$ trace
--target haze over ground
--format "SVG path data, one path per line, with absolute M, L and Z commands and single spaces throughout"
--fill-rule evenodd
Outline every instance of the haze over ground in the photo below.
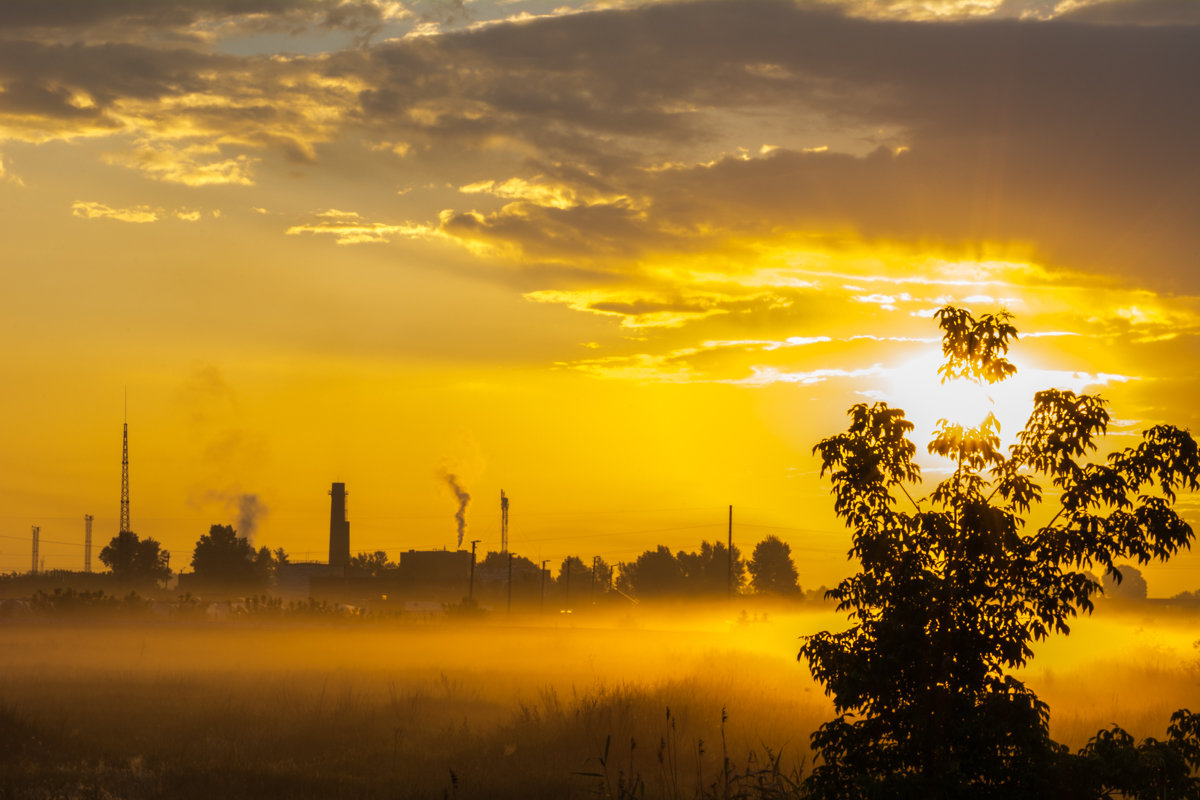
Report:
M 611 564 L 660 543 L 678 551 L 722 536 L 730 503 L 743 553 L 770 532 L 791 543 L 805 588 L 845 575 L 847 545 L 809 449 L 842 426 L 848 404 L 883 398 L 911 412 L 920 444 L 951 398 L 936 385 L 935 309 L 947 303 L 1016 313 L 1018 382 L 996 398 L 1007 432 L 1016 428 L 1021 399 L 1047 385 L 1101 392 L 1113 403 L 1113 448 L 1158 421 L 1196 428 L 1197 226 L 1200 7 L 1190 2 L 955 0 L 811 3 L 301 2 L 26 3 L 0 7 L 0 223 L 4 270 L 5 391 L 0 393 L 0 571 L 28 569 L 30 525 L 39 525 L 46 568 L 81 567 L 83 514 L 96 515 L 96 542 L 116 534 L 123 393 L 129 389 L 133 529 L 169 547 L 179 570 L 210 523 L 235 521 L 240 496 L 261 501 L 256 542 L 315 559 L 324 558 L 330 481 L 348 483 L 354 552 L 455 546 L 455 503 L 440 474 L 452 470 L 475 499 L 466 517 L 471 536 L 498 550 L 499 490 L 512 497 L 511 548 L 534 559 L 600 554 Z M 1197 555 L 1144 569 L 1154 595 L 1200 587 Z

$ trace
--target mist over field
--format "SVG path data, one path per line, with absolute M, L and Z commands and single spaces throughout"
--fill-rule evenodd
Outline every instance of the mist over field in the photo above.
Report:
M 807 738 L 834 710 L 796 655 L 801 634 L 842 627 L 845 619 L 829 606 L 744 606 L 719 603 L 639 607 L 626 612 L 420 622 L 101 622 L 89 625 L 10 620 L 0 627 L 0 708 L 4 766 L 0 794 L 6 797 L 581 797 L 610 795 L 620 781 L 641 780 L 647 797 L 689 797 L 720 782 L 726 756 L 737 770 L 760 768 L 777 755 L 779 774 L 800 776 L 812 762 Z M 1051 736 L 1074 748 L 1117 720 L 1137 738 L 1160 734 L 1173 709 L 1200 704 L 1200 669 L 1193 644 L 1200 614 L 1141 604 L 1103 604 L 1091 618 L 1078 620 L 1070 636 L 1048 640 L 1021 676 L 1052 707 Z

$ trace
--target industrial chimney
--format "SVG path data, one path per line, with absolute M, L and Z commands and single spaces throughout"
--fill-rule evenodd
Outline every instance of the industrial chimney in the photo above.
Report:
M 350 559 L 349 523 L 346 517 L 346 492 L 344 483 L 333 483 L 330 493 L 331 499 L 331 507 L 328 562 L 331 567 L 343 568 L 347 567 Z

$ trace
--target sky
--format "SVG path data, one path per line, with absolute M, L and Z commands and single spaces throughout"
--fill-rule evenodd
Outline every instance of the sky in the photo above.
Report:
M 39 525 L 44 568 L 82 568 L 85 513 L 94 515 L 94 555 L 118 530 L 122 423 L 129 421 L 131 528 L 170 549 L 172 568 L 187 569 L 195 542 L 213 524 L 235 524 L 258 545 L 284 548 L 297 560 L 326 558 L 330 483 L 347 483 L 352 552 L 458 547 L 450 473 L 471 494 L 465 538 L 499 550 L 499 491 L 510 496 L 510 548 L 535 560 L 598 555 L 615 564 L 658 544 L 687 551 L 725 535 L 730 505 L 742 552 L 769 534 L 790 543 L 805 588 L 832 583 L 853 570 L 812 445 L 842 430 L 852 403 L 886 401 L 909 412 L 921 453 L 936 420 L 980 401 L 937 383 L 939 344 L 933 312 L 946 304 L 1016 315 L 1018 377 L 987 397 L 1011 436 L 1036 390 L 1051 387 L 1101 393 L 1115 419 L 1105 449 L 1129 446 L 1153 423 L 1197 429 L 1200 217 L 1200 4 L 1186 0 L 717 0 L 709 2 L 486 0 L 10 0 L 0 5 L 0 329 L 6 342 L 0 398 L 0 572 L 29 570 L 31 526 Z M 1200 554 L 1145 569 L 1152 597 L 1200 587 Z M 930 488 L 946 465 L 921 456 Z M 1186 518 L 1200 523 L 1200 501 L 1181 498 Z

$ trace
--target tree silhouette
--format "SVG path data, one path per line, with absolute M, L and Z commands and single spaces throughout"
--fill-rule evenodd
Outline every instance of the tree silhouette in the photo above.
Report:
M 379 550 L 372 553 L 361 552 L 350 558 L 348 566 L 355 572 L 373 577 L 379 577 L 394 571 L 398 569 L 398 565 L 390 561 L 385 551 Z
M 773 535 L 769 535 L 755 546 L 748 568 L 751 575 L 751 585 L 756 593 L 794 594 L 799 591 L 797 571 L 792 559 L 790 546 Z
M 658 545 L 656 549 L 643 552 L 633 563 L 621 564 L 619 568 L 618 588 L 639 597 L 649 597 L 680 593 L 684 584 L 684 574 L 676 558 L 666 546 Z
M 702 541 L 700 551 L 693 553 L 680 551 L 675 555 L 684 575 L 685 590 L 689 593 L 698 594 L 723 594 L 728 592 L 730 587 L 730 564 L 728 552 L 725 543 L 718 541 L 714 543 Z M 746 568 L 738 547 L 733 545 L 732 583 L 734 592 L 739 590 L 744 581 Z
M 1147 599 L 1148 591 L 1148 584 L 1140 570 L 1127 564 L 1121 564 L 1118 568 L 1121 575 L 1121 580 L 1117 580 L 1112 574 L 1105 574 L 1101 582 L 1105 596 L 1118 601 L 1131 602 L 1143 601 Z
M 107 566 L 118 580 L 131 583 L 150 584 L 169 578 L 171 574 L 169 563 L 169 553 L 161 549 L 160 543 L 151 538 L 141 539 L 136 533 L 129 531 L 122 531 L 109 542 L 99 553 L 99 560 Z
M 237 536 L 235 529 L 228 525 L 212 525 L 208 533 L 201 536 L 196 544 L 191 563 L 197 579 L 205 582 L 233 586 L 245 587 L 262 585 L 268 580 L 274 565 L 272 555 L 266 547 L 256 552 L 246 538 Z
M 1175 755 L 1145 767 L 1157 780 L 1199 791 L 1187 771 L 1200 765 L 1197 718 L 1182 711 L 1173 719 L 1167 742 L 1149 740 L 1138 746 L 1121 730 L 1102 732 L 1076 757 L 1048 737 L 1048 707 L 1010 673 L 1032 657 L 1031 644 L 1053 633 L 1067 634 L 1078 611 L 1090 612 L 1099 583 L 1083 570 L 1094 565 L 1119 581 L 1114 559 L 1163 560 L 1191 544 L 1193 531 L 1172 508 L 1178 490 L 1196 490 L 1200 467 L 1196 442 L 1187 433 L 1163 424 L 1144 432 L 1141 444 L 1112 454 L 1102 463 L 1084 463 L 1110 421 L 1105 402 L 1096 396 L 1050 389 L 1035 394 L 1033 412 L 1006 457 L 1000 450 L 998 421 L 991 414 L 975 429 L 942 420 L 927 449 L 949 461 L 951 475 L 920 500 L 912 495 L 921 478 L 904 413 L 883 403 L 851 407 L 849 429 L 814 446 L 833 488 L 835 511 L 852 531 L 851 557 L 861 561 L 861 570 L 827 593 L 854 623 L 847 631 L 807 636 L 800 654 L 833 699 L 839 717 L 822 725 L 811 739 L 821 759 L 806 784 L 817 798 L 1095 797 L 1148 784 L 1128 771 L 1093 769 L 1097 761 L 1138 763 L 1163 748 Z M 936 316 L 943 335 L 941 378 L 996 383 L 1016 371 L 1005 356 L 1017 333 L 1007 312 L 975 319 L 967 311 L 946 306 Z M 1058 491 L 1060 506 L 1046 525 L 1027 530 L 1023 516 L 1042 498 L 1041 479 Z

